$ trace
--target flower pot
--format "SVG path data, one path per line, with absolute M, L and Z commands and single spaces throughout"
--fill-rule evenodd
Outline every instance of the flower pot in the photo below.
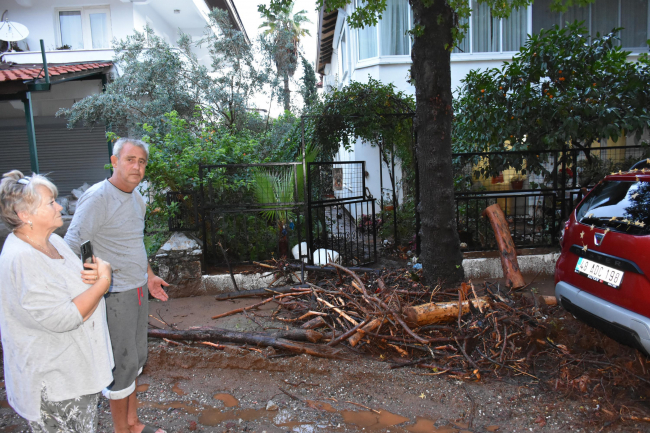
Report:
M 392 205 L 385 205 L 384 208 L 385 211 L 392 211 L 394 208 L 394 206 Z
M 512 180 L 511 182 L 511 186 L 513 190 L 519 190 L 523 189 L 524 181 L 525 180 Z

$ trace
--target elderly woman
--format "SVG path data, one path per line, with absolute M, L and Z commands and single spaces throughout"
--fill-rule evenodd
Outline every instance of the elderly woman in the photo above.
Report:
M 0 326 L 4 358 L 4 378 L 9 403 L 16 412 L 27 420 L 32 432 L 95 432 L 97 428 L 97 408 L 99 393 L 112 382 L 113 359 L 106 319 L 104 296 L 110 286 L 111 269 L 108 263 L 96 258 L 95 263 L 83 265 L 80 259 L 54 231 L 63 225 L 60 205 L 56 202 L 57 188 L 40 174 L 25 178 L 19 170 L 5 173 L 0 184 L 0 218 L 14 232 L 7 237 L 0 255 Z

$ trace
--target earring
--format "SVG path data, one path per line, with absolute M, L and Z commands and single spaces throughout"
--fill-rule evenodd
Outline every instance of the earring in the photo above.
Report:
M 33 224 L 31 220 L 29 221 L 28 222 L 29 226 L 30 224 L 30 229 L 33 230 Z

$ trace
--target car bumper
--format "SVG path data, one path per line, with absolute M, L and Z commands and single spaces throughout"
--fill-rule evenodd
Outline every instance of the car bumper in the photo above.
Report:
M 604 300 L 588 293 L 565 282 L 559 281 L 556 286 L 555 291 L 558 300 L 566 310 L 572 313 L 581 320 L 597 328 L 616 340 L 639 349 L 647 354 L 650 354 L 650 319 Z

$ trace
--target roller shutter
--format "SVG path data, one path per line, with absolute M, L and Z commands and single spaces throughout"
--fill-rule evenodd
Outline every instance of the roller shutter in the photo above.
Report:
M 35 129 L 40 172 L 47 175 L 57 187 L 61 196 L 68 195 L 72 189 L 79 187 L 85 182 L 91 185 L 104 179 L 110 175 L 109 171 L 104 169 L 104 165 L 109 162 L 104 127 L 68 129 L 62 122 L 44 124 L 37 120 Z M 31 173 L 31 169 L 26 129 L 23 119 L 15 119 L 20 125 L 0 127 L 0 174 L 15 169 L 21 170 L 25 174 Z

